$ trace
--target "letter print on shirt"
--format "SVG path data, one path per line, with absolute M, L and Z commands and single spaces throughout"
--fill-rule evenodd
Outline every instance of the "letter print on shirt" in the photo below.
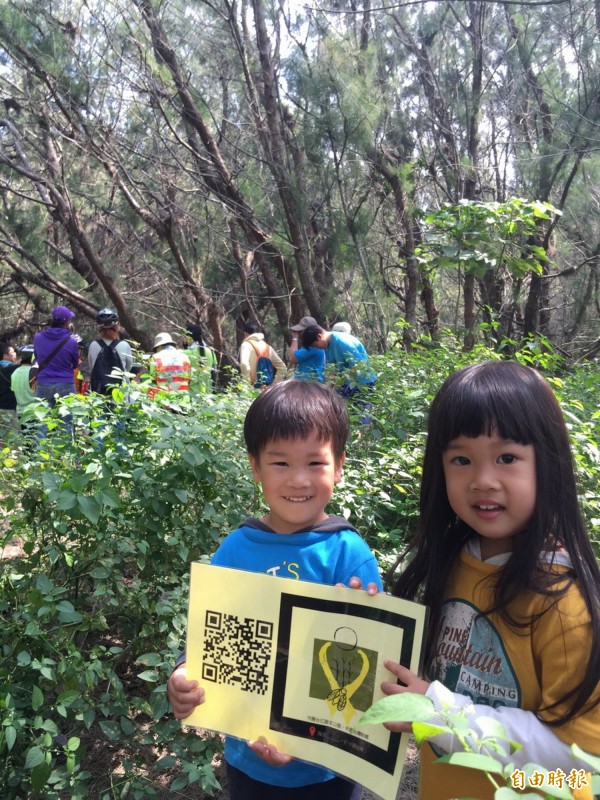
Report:
M 478 616 L 480 610 L 461 599 L 451 598 L 443 604 L 439 634 L 434 655 L 429 671 L 429 677 L 442 683 L 451 691 L 469 696 L 475 704 L 489 705 L 493 707 L 503 706 L 520 707 L 521 688 L 500 636 L 495 627 L 485 616 Z
M 296 580 L 300 580 L 299 569 L 299 563 L 283 561 L 281 565 L 277 565 L 269 568 L 266 571 L 267 574 L 277 577 L 284 577 Z

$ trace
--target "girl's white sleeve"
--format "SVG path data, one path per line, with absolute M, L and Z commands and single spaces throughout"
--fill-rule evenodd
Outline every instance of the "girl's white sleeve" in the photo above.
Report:
M 473 704 L 469 698 L 461 694 L 451 692 L 438 681 L 433 681 L 425 694 L 435 703 L 435 713 L 428 723 L 443 726 L 446 713 L 462 709 L 466 716 L 470 727 L 482 736 L 483 732 L 478 722 L 481 718 L 491 718 L 502 725 L 509 740 L 522 744 L 522 749 L 510 753 L 509 743 L 501 742 L 502 752 L 483 748 L 480 750 L 493 757 L 504 765 L 513 764 L 518 770 L 528 763 L 538 764 L 550 771 L 560 769 L 568 773 L 574 768 L 589 771 L 589 765 L 574 758 L 569 745 L 556 736 L 552 729 L 540 721 L 533 712 L 511 707 L 495 707 Z M 459 752 L 463 749 L 456 737 L 452 733 L 436 735 L 430 741 L 446 753 Z M 469 737 L 469 743 L 473 744 L 473 738 Z

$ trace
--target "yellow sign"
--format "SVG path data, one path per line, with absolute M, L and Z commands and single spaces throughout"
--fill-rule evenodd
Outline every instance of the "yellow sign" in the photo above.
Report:
M 194 563 L 191 574 L 187 645 L 187 679 L 196 679 L 205 690 L 206 700 L 184 722 L 251 741 L 263 736 L 282 752 L 325 767 L 368 788 L 385 800 L 394 800 L 400 782 L 408 736 L 389 732 L 382 726 L 359 726 L 359 718 L 381 696 L 381 681 L 395 679 L 382 664 L 388 658 L 418 671 L 425 621 L 426 607 L 384 595 L 368 596 L 366 592 L 278 578 L 272 576 Z

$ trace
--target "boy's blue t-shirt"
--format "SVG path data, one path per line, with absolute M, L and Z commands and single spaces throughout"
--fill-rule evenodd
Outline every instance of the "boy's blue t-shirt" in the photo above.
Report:
M 379 589 L 383 589 L 376 560 L 368 547 L 354 528 L 342 517 L 331 516 L 311 529 L 290 534 L 278 534 L 255 518 L 249 518 L 223 541 L 210 562 L 215 565 L 328 585 L 347 584 L 352 576 L 360 578 L 364 586 L 375 581 Z M 267 784 L 285 787 L 296 787 L 327 781 L 337 776 L 333 772 L 297 759 L 284 767 L 273 767 L 255 755 L 243 740 L 227 737 L 225 747 L 225 760 L 252 778 Z
M 300 380 L 315 380 L 323 383 L 325 379 L 325 363 L 326 361 L 325 350 L 310 346 L 309 348 L 300 348 L 294 352 L 294 356 L 297 362 L 298 362 L 294 373 L 294 378 Z

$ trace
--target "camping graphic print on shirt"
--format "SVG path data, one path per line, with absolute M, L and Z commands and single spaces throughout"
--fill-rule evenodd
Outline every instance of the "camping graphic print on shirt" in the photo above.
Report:
M 481 610 L 459 598 L 450 598 L 443 604 L 441 616 L 440 631 L 429 673 L 430 680 L 438 680 L 450 690 L 470 697 L 475 704 L 489 705 L 493 707 L 503 706 L 520 707 L 521 699 L 521 688 L 496 628 L 485 616 L 478 616 Z

